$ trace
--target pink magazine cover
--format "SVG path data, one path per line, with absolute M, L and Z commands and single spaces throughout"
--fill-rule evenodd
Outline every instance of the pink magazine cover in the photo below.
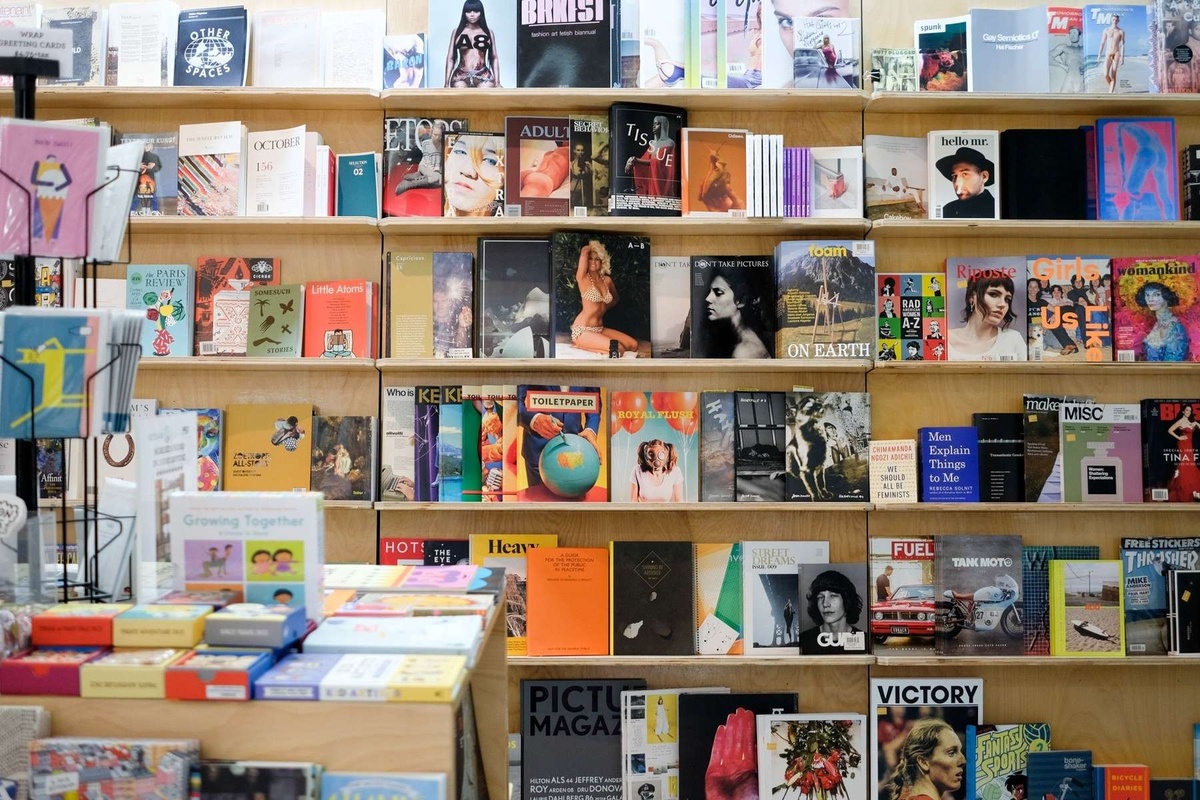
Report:
M 58 257 L 81 257 L 87 253 L 89 195 L 103 182 L 105 158 L 110 132 L 108 126 L 90 127 L 8 119 L 0 125 L 0 168 L 7 177 L 0 176 L 0 210 L 5 220 L 0 229 L 0 253 Z
M 1112 265 L 1114 323 L 1112 334 L 1115 361 L 1184 362 L 1200 362 L 1200 256 L 1190 256 L 1139 258 L 1113 258 Z

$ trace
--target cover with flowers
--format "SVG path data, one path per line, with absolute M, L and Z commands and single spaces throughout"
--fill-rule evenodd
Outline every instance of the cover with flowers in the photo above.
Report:
M 798 797 L 815 795 L 830 800 L 867 797 L 868 788 L 866 757 L 866 717 L 859 714 L 783 714 L 757 716 L 759 798 L 763 800 L 786 800 L 795 789 Z

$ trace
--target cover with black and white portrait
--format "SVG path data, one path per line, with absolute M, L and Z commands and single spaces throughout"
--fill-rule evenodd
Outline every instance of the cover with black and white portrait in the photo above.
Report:
M 870 394 L 855 392 L 791 392 L 786 395 L 786 451 L 785 499 L 789 501 L 840 502 L 865 502 L 869 496 L 869 446 L 871 431 Z

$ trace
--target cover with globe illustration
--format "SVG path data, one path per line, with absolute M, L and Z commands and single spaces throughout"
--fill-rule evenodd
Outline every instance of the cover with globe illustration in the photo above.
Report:
M 241 6 L 185 10 L 179 14 L 177 44 L 175 58 L 174 85 L 179 86 L 245 86 L 247 55 L 247 10 Z
M 698 503 L 699 394 L 695 392 L 661 392 L 613 391 L 610 396 L 612 503 L 640 502 L 679 503 Z
M 575 386 L 521 385 L 517 387 L 517 502 L 607 502 L 609 498 L 607 471 L 608 420 L 603 388 Z

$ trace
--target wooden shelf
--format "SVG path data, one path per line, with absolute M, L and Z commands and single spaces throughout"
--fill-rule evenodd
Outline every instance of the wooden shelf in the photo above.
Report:
M 903 238 L 939 239 L 954 238 L 993 238 L 1016 239 L 1022 238 L 1081 239 L 1194 240 L 1200 236 L 1200 222 L 1169 221 L 1161 222 L 1125 222 L 1078 220 L 977 220 L 971 221 L 906 219 L 902 220 L 875 220 L 868 235 L 872 239 Z
M 1047 114 L 1055 116 L 1075 115 L 1096 117 L 1130 115 L 1169 115 L 1180 116 L 1200 114 L 1200 95 L 1174 94 L 1011 94 L 952 92 L 876 92 L 867 98 L 865 111 L 869 114 Z
M 633 668 L 656 667 L 723 667 L 736 668 L 748 666 L 785 666 L 790 668 L 869 665 L 876 660 L 870 655 L 824 656 L 799 656 L 795 655 L 759 656 L 730 655 L 726 656 L 612 656 L 566 657 L 510 656 L 507 665 L 516 668 L 561 667 L 628 667 Z
M 805 218 L 783 219 L 721 219 L 690 217 L 529 217 L 457 218 L 388 218 L 380 221 L 379 227 L 383 234 L 396 236 L 407 235 L 464 234 L 493 235 L 512 234 L 543 235 L 560 230 L 612 232 L 629 232 L 644 235 L 664 235 L 747 236 L 751 235 L 812 237 L 821 234 L 861 237 L 870 226 L 866 219 L 823 219 Z
M 225 357 L 143 357 L 139 363 L 139 370 L 144 371 L 148 370 L 246 372 L 372 372 L 376 370 L 376 362 L 372 359 L 275 358 Z
M 1130 512 L 1134 513 L 1151 512 L 1195 512 L 1200 510 L 1200 504 L 1188 503 L 1041 503 L 1019 502 L 1013 503 L 991 502 L 974 503 L 926 503 L 904 504 L 874 504 L 872 512 L 966 513 L 1089 513 Z
M 1078 666 L 1121 666 L 1160 667 L 1166 665 L 1192 666 L 1200 664 L 1200 659 L 1163 656 L 1149 656 L 1112 658 L 1092 657 L 1014 656 L 930 656 L 918 655 L 898 656 L 874 655 L 874 664 L 883 667 L 930 667 L 939 666 L 994 667 L 998 668 L 1011 667 Z
M 341 501 L 335 500 L 333 501 L 325 501 L 324 506 L 327 510 L 374 510 L 374 501 Z
M 865 374 L 871 367 L 871 361 L 864 359 L 831 359 L 823 361 L 801 361 L 781 359 L 742 360 L 722 359 L 605 359 L 583 360 L 553 359 L 479 359 L 381 359 L 375 363 L 381 371 L 386 373 L 449 372 L 509 372 L 530 371 L 531 377 L 556 372 L 584 372 L 600 374 L 717 373 L 729 374 L 790 373 L 800 375 L 822 372 Z
M 867 96 L 862 91 L 808 90 L 666 90 L 572 89 L 549 88 L 545 89 L 497 89 L 473 92 L 456 89 L 391 90 L 382 92 L 381 103 L 385 110 L 403 110 L 406 114 L 436 112 L 461 113 L 464 109 L 516 112 L 522 109 L 554 108 L 563 110 L 604 109 L 616 102 L 652 103 L 681 106 L 691 111 L 809 111 L 859 113 L 866 106 Z
M 304 236 L 311 235 L 350 235 L 379 237 L 378 221 L 370 217 L 195 217 L 176 216 L 144 217 L 134 216 L 130 219 L 134 234 L 155 235 L 234 235 L 238 236 L 269 235 Z
M 1060 374 L 1076 375 L 1081 374 L 1105 375 L 1132 374 L 1167 375 L 1193 374 L 1200 371 L 1200 363 L 1194 362 L 1062 362 L 1054 361 L 1032 362 L 942 362 L 932 361 L 908 362 L 877 362 L 873 369 L 886 372 L 959 373 Z
M 558 502 L 464 503 L 458 502 L 436 503 L 388 501 L 375 503 L 376 510 L 383 512 L 456 512 L 479 509 L 485 513 L 550 511 L 557 512 L 577 512 L 593 514 L 619 512 L 676 513 L 799 511 L 816 512 L 862 512 L 871 508 L 869 503 L 750 502 L 740 503 L 614 503 Z
M 226 110 L 291 109 L 319 111 L 352 110 L 377 110 L 381 108 L 379 93 L 363 89 L 240 87 L 217 88 L 207 87 L 65 87 L 37 87 L 37 104 L 39 109 L 79 109 L 184 110 L 203 109 Z M 12 91 L 0 92 L 0 103 L 12 107 Z

